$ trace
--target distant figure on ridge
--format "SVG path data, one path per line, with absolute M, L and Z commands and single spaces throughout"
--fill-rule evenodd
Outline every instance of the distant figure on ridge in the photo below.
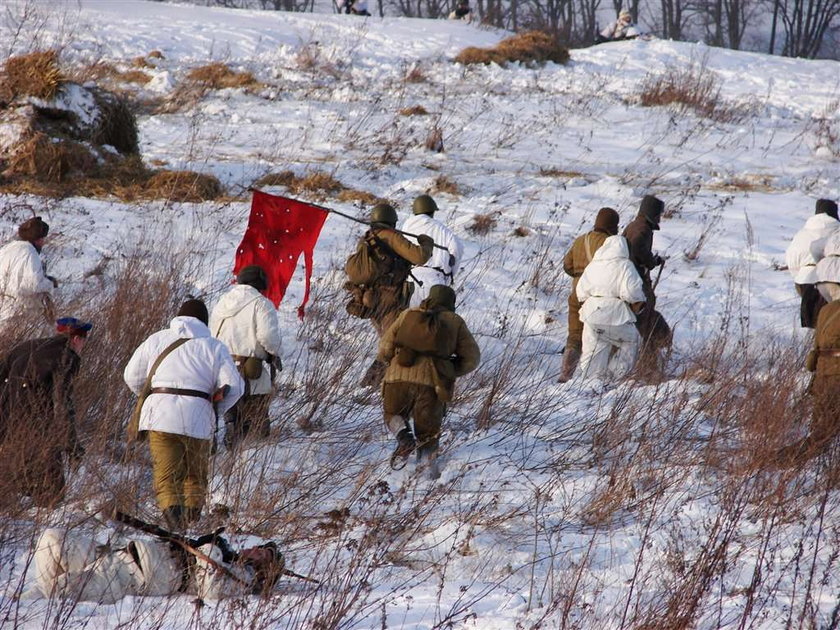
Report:
M 617 19 L 609 24 L 599 32 L 596 38 L 596 44 L 627 39 L 632 39 L 634 36 L 631 31 L 633 27 L 631 14 L 628 10 L 622 9 L 619 13 Z
M 371 16 L 367 8 L 367 0 L 340 0 L 338 7 L 340 13 L 350 14 L 364 16 Z
M 458 0 L 458 2 L 455 9 L 449 14 L 448 19 L 453 20 L 461 20 L 470 23 L 472 20 L 472 10 L 469 3 L 469 0 Z

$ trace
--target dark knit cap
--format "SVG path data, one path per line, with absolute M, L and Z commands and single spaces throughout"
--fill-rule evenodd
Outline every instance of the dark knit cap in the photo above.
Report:
M 196 318 L 207 325 L 209 321 L 209 316 L 207 308 L 203 301 L 199 299 L 187 299 L 181 306 L 176 316 L 187 316 Z
M 816 201 L 815 214 L 826 214 L 838 220 L 838 206 L 835 201 L 827 199 L 820 199 Z
M 265 291 L 268 287 L 268 280 L 265 272 L 262 267 L 255 265 L 250 265 L 241 269 L 237 276 L 237 284 L 248 285 L 259 291 Z
M 429 295 L 423 303 L 424 308 L 432 308 L 439 307 L 451 311 L 455 311 L 456 296 L 454 290 L 449 286 L 437 284 L 431 287 L 429 291 Z
M 655 229 L 659 229 L 660 218 L 664 210 L 664 202 L 653 195 L 645 195 L 640 204 L 639 215 L 645 218 L 651 225 Z
M 618 235 L 619 217 L 617 211 L 609 207 L 603 207 L 598 211 L 594 225 L 594 230 L 611 235 Z
M 87 337 L 88 332 L 92 329 L 93 324 L 89 322 L 84 322 L 74 317 L 62 317 L 56 321 L 56 330 L 58 334 L 69 336 Z
M 33 242 L 48 235 L 49 229 L 48 224 L 43 221 L 40 216 L 37 216 L 29 219 L 19 226 L 18 231 L 18 237 L 22 240 Z

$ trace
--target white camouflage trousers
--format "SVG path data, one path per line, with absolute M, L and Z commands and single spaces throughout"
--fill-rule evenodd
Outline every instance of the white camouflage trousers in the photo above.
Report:
M 609 381 L 617 380 L 625 376 L 633 369 L 637 356 L 640 339 L 634 323 L 628 323 L 614 326 L 606 325 L 592 325 L 584 323 L 582 343 L 582 355 L 580 361 L 580 374 L 585 379 L 599 379 Z

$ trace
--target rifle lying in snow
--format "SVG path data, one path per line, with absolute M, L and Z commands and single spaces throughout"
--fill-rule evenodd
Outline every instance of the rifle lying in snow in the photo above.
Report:
M 202 552 L 197 548 L 209 543 L 218 547 L 222 552 L 224 562 L 234 562 L 240 555 L 231 549 L 226 539 L 220 535 L 226 530 L 223 526 L 212 533 L 204 535 L 194 539 L 175 533 L 117 510 L 114 515 L 114 520 L 177 545 L 186 552 L 206 562 L 223 573 L 228 577 L 240 583 L 248 585 L 248 583 L 224 566 Z M 292 571 L 284 567 L 280 573 L 285 576 L 292 577 L 316 584 L 321 584 L 319 580 Z M 280 561 L 284 564 L 281 553 Z

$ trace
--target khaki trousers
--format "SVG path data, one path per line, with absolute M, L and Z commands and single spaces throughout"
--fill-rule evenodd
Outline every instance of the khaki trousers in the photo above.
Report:
M 153 484 L 158 504 L 161 510 L 174 506 L 180 506 L 201 509 L 204 504 L 208 481 L 208 474 L 211 440 L 203 440 L 182 435 L 155 431 L 148 431 L 149 443 L 153 469 Z
M 434 388 L 428 385 L 405 382 L 388 382 L 383 385 L 382 393 L 385 425 L 394 433 L 398 432 L 390 422 L 395 416 L 399 416 L 407 421 L 410 416 L 414 421 L 415 435 L 418 445 L 426 445 L 429 450 L 437 450 L 442 421 L 445 411 L 445 404 L 439 400 Z

